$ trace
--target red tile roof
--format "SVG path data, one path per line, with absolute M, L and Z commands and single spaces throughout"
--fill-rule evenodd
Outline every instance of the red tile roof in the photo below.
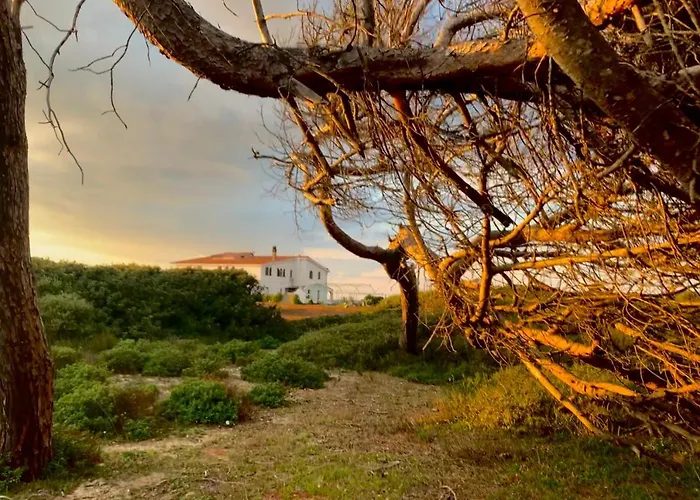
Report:
M 313 261 L 324 269 L 329 270 L 309 257 L 300 255 L 292 256 L 278 255 L 274 258 L 272 255 L 262 256 L 256 256 L 251 252 L 227 252 L 225 253 L 212 255 L 210 256 L 178 261 L 173 262 L 173 264 L 225 265 L 243 266 L 250 265 L 259 265 L 274 262 L 284 261 L 294 259 L 307 259 Z

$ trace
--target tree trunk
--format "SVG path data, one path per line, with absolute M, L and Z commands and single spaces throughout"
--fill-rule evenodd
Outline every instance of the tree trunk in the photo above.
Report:
M 418 286 L 415 270 L 409 263 L 407 259 L 403 254 L 398 258 L 393 258 L 383 265 L 389 276 L 399 284 L 401 301 L 402 317 L 402 324 L 403 326 L 399 343 L 401 350 L 411 354 L 418 354 L 419 303 Z
M 52 457 L 53 368 L 38 309 L 31 266 L 29 240 L 28 148 L 25 123 L 26 74 L 22 51 L 22 39 L 19 21 L 19 3 L 0 2 L 0 457 L 8 459 L 11 467 L 24 468 L 26 480 L 36 478 Z

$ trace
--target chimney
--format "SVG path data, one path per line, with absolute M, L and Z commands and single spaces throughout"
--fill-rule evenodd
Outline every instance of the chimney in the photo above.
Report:
M 275 260 L 276 260 L 277 256 L 277 248 L 278 247 L 274 246 L 272 248 L 272 259 Z

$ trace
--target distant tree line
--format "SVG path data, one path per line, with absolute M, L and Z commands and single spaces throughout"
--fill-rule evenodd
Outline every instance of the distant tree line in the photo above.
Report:
M 58 263 L 43 259 L 33 259 L 33 265 L 39 297 L 39 306 L 49 338 L 67 340 L 84 338 L 107 330 L 122 338 L 163 338 L 167 336 L 252 339 L 268 335 L 278 338 L 289 336 L 289 330 L 276 309 L 259 305 L 261 298 L 255 278 L 242 271 L 208 271 L 189 269 L 165 270 L 159 268 L 129 265 L 109 266 L 88 266 L 76 263 Z

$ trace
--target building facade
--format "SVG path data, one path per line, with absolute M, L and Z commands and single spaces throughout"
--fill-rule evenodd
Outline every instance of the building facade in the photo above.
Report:
M 213 270 L 236 269 L 245 271 L 256 278 L 265 294 L 296 294 L 302 302 L 329 303 L 332 292 L 328 286 L 328 279 L 329 269 L 307 256 L 298 255 L 294 256 L 278 255 L 276 247 L 272 247 L 272 255 L 258 256 L 251 252 L 244 252 L 238 253 L 230 252 L 192 259 L 177 261 L 172 264 L 177 268 L 193 268 Z

